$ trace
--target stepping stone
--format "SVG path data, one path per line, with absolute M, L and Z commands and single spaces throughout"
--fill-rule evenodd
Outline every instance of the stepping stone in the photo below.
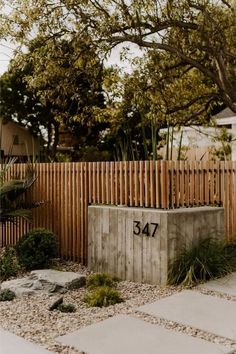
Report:
M 157 325 L 151 324 L 136 318 L 129 317 L 124 315 L 119 315 L 114 317 L 81 329 L 75 332 L 55 339 L 65 345 L 72 346 L 81 351 L 87 354 L 175 354 L 214 354 L 233 353 L 233 351 L 215 344 L 183 334 L 165 329 Z
M 217 298 L 212 296 L 206 295 L 192 291 L 187 290 L 179 293 L 138 308 L 138 311 L 140 311 L 150 315 L 159 317 L 185 325 L 200 329 L 216 335 L 234 340 L 236 340 L 236 302 Z
M 230 274 L 225 277 L 218 279 L 213 280 L 206 283 L 200 286 L 201 289 L 215 291 L 227 294 L 232 296 L 236 296 L 236 273 L 231 273 L 233 274 Z
M 3 354 L 52 354 L 54 353 L 50 352 L 43 348 L 16 335 L 2 329 L 0 329 L 0 353 Z

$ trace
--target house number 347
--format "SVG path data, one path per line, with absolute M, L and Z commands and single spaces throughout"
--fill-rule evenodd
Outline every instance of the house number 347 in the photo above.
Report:
M 142 235 L 140 234 L 147 236 L 147 237 L 152 236 L 150 237 L 155 237 L 156 232 L 159 224 L 157 223 L 146 223 L 143 227 L 140 221 L 133 221 L 133 234 L 136 235 Z

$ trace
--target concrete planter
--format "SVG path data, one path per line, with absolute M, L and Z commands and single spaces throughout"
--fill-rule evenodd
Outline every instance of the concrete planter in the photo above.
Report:
M 88 207 L 88 265 L 90 269 L 100 272 L 107 272 L 117 276 L 122 279 L 153 284 L 165 285 L 167 281 L 168 267 L 171 261 L 184 246 L 190 247 L 196 241 L 200 238 L 206 237 L 213 234 L 218 237 L 224 238 L 224 212 L 223 208 L 213 207 L 206 207 L 184 208 L 169 210 L 164 210 L 144 208 L 122 207 L 97 205 Z

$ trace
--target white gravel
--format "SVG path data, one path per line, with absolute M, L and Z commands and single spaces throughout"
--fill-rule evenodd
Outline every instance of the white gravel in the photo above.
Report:
M 80 353 L 72 348 L 58 344 L 55 340 L 55 338 L 96 322 L 100 321 L 118 314 L 128 314 L 142 318 L 147 321 L 153 323 L 157 323 L 164 327 L 185 333 L 214 342 L 229 345 L 236 350 L 236 343 L 187 326 L 183 326 L 173 322 L 138 313 L 135 309 L 140 306 L 181 291 L 181 287 L 173 287 L 159 288 L 161 287 L 145 284 L 141 284 L 125 281 L 118 283 L 118 289 L 121 293 L 125 302 L 104 308 L 87 308 L 83 300 L 86 290 L 84 288 L 71 291 L 63 295 L 64 299 L 64 303 L 70 303 L 76 306 L 76 313 L 62 313 L 58 311 L 48 311 L 49 306 L 61 295 L 41 295 L 33 297 L 27 297 L 19 299 L 15 299 L 11 302 L 0 302 L 0 325 L 1 327 L 27 339 L 37 343 L 55 353 L 74 354 Z M 69 263 L 65 264 L 63 270 L 74 271 L 88 275 L 89 271 L 85 268 L 77 264 Z M 229 298 L 236 301 L 236 298 Z M 216 297 L 220 294 L 214 294 Z

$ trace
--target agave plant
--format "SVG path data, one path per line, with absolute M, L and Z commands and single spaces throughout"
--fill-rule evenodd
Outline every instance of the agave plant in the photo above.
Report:
M 7 222 L 15 222 L 16 218 L 23 218 L 31 222 L 32 214 L 31 209 L 39 204 L 38 203 L 28 204 L 25 202 L 24 197 L 25 193 L 32 185 L 35 182 L 36 178 L 34 175 L 32 168 L 29 167 L 27 170 L 24 178 L 20 179 L 15 176 L 10 179 L 7 179 L 7 173 L 15 162 L 17 160 L 13 158 L 14 159 L 9 159 L 6 163 L 1 166 L 0 173 L 0 223 L 4 224 Z

